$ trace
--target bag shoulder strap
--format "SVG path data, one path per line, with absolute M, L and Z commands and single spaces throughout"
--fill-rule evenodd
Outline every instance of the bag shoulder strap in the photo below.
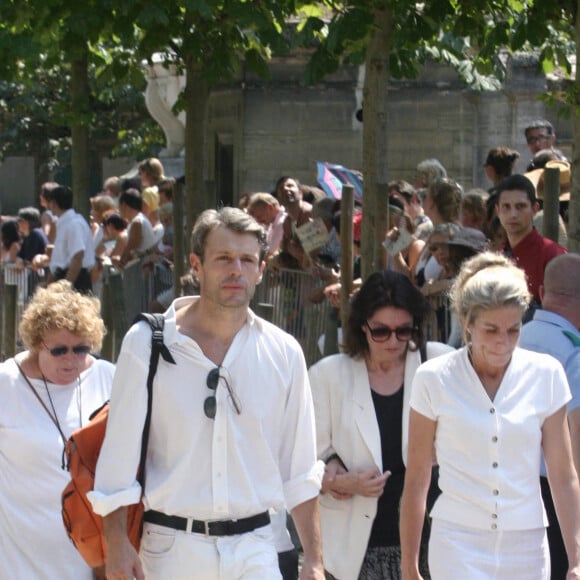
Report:
M 66 447 L 67 438 L 63 432 L 57 418 L 49 409 L 40 396 L 38 392 L 31 382 L 19 363 L 15 361 L 15 363 L 18 369 L 35 396 L 46 412 L 59 432 L 65 446 Z M 64 469 L 65 465 L 64 458 L 64 450 L 63 455 L 62 468 Z
M 424 363 L 427 359 L 427 341 L 422 341 L 419 348 L 420 354 L 421 363 Z
M 153 384 L 158 365 L 160 354 L 169 364 L 176 364 L 174 359 L 163 340 L 164 318 L 163 314 L 159 314 L 141 313 L 135 318 L 134 323 L 141 321 L 147 322 L 151 329 L 152 333 L 151 353 L 147 381 L 147 410 L 146 417 L 143 429 L 138 478 L 143 493 L 145 485 L 145 466 L 149 437 L 152 410 Z

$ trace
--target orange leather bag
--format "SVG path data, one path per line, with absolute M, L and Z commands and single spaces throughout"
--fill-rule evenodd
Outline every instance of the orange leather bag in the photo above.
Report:
M 96 466 L 101 447 L 104 439 L 109 409 L 109 402 L 94 413 L 89 423 L 72 434 L 66 445 L 66 457 L 71 479 L 62 493 L 62 517 L 68 535 L 83 558 L 91 568 L 96 568 L 104 565 L 106 560 L 106 545 L 103 530 L 102 517 L 94 513 L 91 504 L 87 498 L 87 493 L 93 490 Z M 133 545 L 138 551 L 140 542 L 143 504 L 140 502 L 128 507 L 128 534 Z
M 66 450 L 67 465 L 71 478 L 62 493 L 62 515 L 65 528 L 69 537 L 83 558 L 91 568 L 98 568 L 104 566 L 106 559 L 106 547 L 101 516 L 94 513 L 91 504 L 87 498 L 87 493 L 93 490 L 97 462 L 105 434 L 109 410 L 108 402 L 93 413 L 88 424 L 75 431 L 67 441 Z M 176 363 L 163 341 L 164 315 L 140 314 L 135 321 L 146 320 L 152 329 L 152 347 L 147 381 L 148 399 L 147 413 L 143 430 L 140 463 L 137 478 L 141 485 L 142 493 L 145 488 L 145 460 L 147 452 L 152 406 L 152 395 L 153 383 L 160 355 L 170 364 Z M 127 527 L 129 538 L 138 551 L 140 541 L 143 512 L 143 502 L 128 507 L 128 522 Z

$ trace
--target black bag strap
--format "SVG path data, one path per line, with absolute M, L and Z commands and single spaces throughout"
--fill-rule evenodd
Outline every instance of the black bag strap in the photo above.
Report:
M 141 313 L 135 318 L 134 323 L 141 321 L 147 322 L 151 329 L 152 333 L 151 353 L 147 381 L 147 392 L 148 392 L 146 417 L 143 429 L 141 450 L 139 466 L 139 472 L 137 478 L 141 486 L 143 495 L 145 484 L 145 467 L 151 420 L 153 392 L 153 382 L 157 370 L 160 354 L 165 361 L 171 364 L 176 364 L 169 350 L 163 341 L 164 315 L 160 314 Z
M 421 363 L 425 362 L 427 359 L 427 345 L 426 341 L 422 341 L 419 348 L 420 352 L 420 357 Z

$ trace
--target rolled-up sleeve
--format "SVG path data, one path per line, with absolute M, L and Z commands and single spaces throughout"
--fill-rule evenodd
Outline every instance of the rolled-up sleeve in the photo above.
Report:
M 284 424 L 280 432 L 284 434 L 280 454 L 280 462 L 284 493 L 287 509 L 291 511 L 296 506 L 317 496 L 320 490 L 324 468 L 324 464 L 316 459 L 316 434 L 312 396 L 305 361 L 300 349 L 290 361 L 291 376 L 284 418 Z
M 104 516 L 121 507 L 138 503 L 141 497 L 141 487 L 136 478 L 140 455 L 143 427 L 145 419 L 147 403 L 147 394 L 146 383 L 150 350 L 150 331 L 143 323 L 132 328 L 124 339 L 122 349 L 117 364 L 113 383 L 107 429 L 97 464 L 94 489 L 87 496 L 97 514 Z

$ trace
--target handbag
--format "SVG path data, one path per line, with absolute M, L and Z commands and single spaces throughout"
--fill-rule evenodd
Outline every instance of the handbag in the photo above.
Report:
M 102 517 L 94 513 L 90 502 L 87 497 L 87 493 L 93 490 L 97 462 L 105 434 L 109 411 L 109 402 L 107 402 L 93 413 L 88 424 L 75 431 L 67 441 L 65 450 L 68 468 L 71 478 L 61 495 L 63 521 L 67 534 L 83 558 L 90 567 L 97 568 L 104 566 L 106 559 L 106 544 L 104 535 Z M 127 530 L 129 538 L 135 549 L 139 549 L 144 509 L 142 499 L 145 487 L 145 467 L 151 419 L 153 382 L 156 372 L 160 355 L 170 364 L 176 363 L 163 341 L 164 316 L 160 314 L 153 315 L 144 313 L 137 317 L 135 321 L 146 320 L 152 329 L 152 345 L 147 382 L 148 400 L 146 417 L 143 430 L 139 465 L 137 479 L 141 486 L 141 500 L 136 504 L 128 506 L 128 515 Z

